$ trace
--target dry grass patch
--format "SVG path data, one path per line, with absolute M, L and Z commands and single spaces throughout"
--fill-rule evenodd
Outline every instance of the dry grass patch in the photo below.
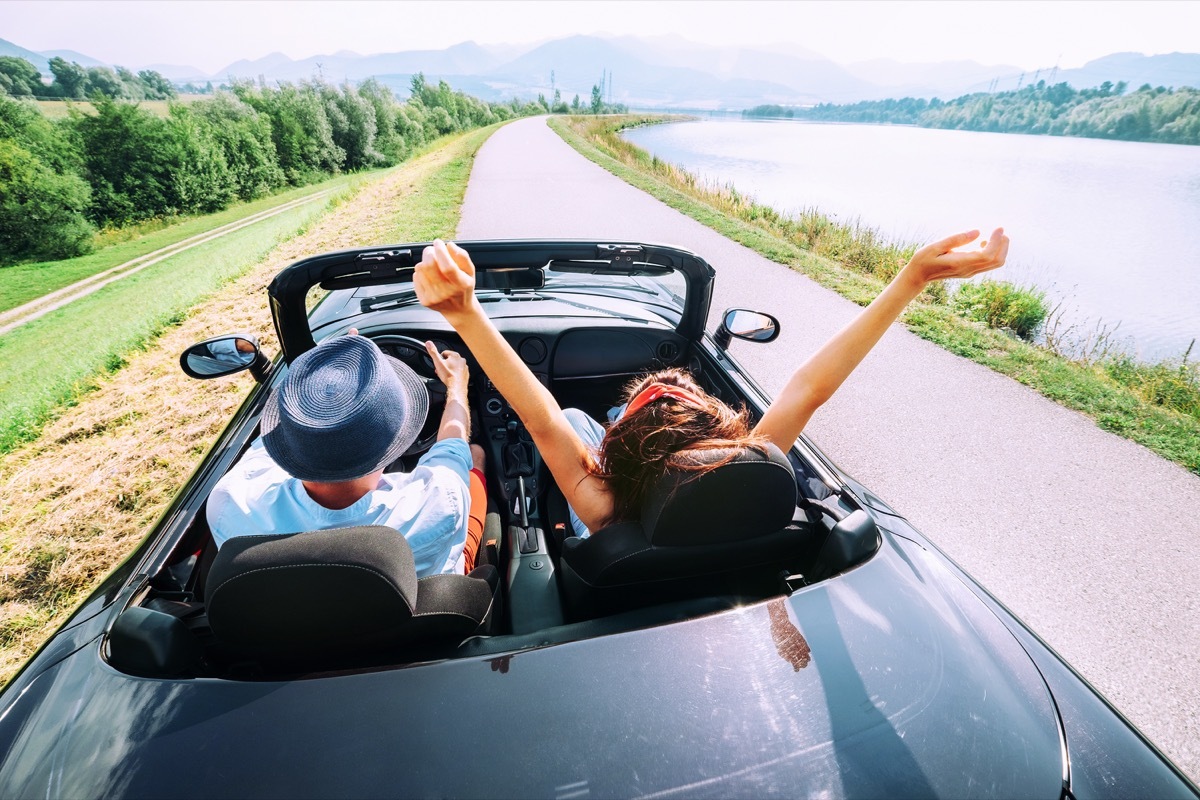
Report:
M 165 509 L 249 391 L 249 377 L 201 382 L 186 378 L 178 366 L 179 352 L 203 338 L 238 329 L 258 334 L 268 352 L 278 352 L 264 289 L 276 273 L 290 262 L 319 252 L 391 241 L 402 231 L 413 199 L 449 175 L 462 184 L 440 193 L 452 198 L 438 234 L 449 237 L 453 232 L 472 156 L 490 131 L 472 133 L 402 166 L 361 189 L 301 235 L 279 246 L 265 259 L 192 310 L 183 321 L 128 358 L 125 368 L 99 379 L 97 388 L 47 427 L 39 439 L 0 459 L 0 683 L 6 682 L 98 581 L 126 556 Z

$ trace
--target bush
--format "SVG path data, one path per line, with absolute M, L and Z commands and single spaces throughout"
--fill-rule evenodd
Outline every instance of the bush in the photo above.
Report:
M 960 315 L 998 329 L 1006 329 L 1028 341 L 1045 321 L 1049 313 L 1045 293 L 1032 287 L 1022 287 L 1004 281 L 984 280 L 977 282 L 967 282 L 960 285 L 952 298 L 952 307 Z
M 95 102 L 96 115 L 73 114 L 72 121 L 80 141 L 85 167 L 85 175 L 92 187 L 93 203 L 90 212 L 92 219 L 102 225 L 123 225 L 147 218 L 178 213 L 174 177 L 180 155 L 175 146 L 175 138 L 168 122 L 135 105 L 98 97 Z
M 223 149 L 206 120 L 193 114 L 186 106 L 176 104 L 171 107 L 167 123 L 173 138 L 174 152 L 163 155 L 172 165 L 173 202 L 179 211 L 209 213 L 223 209 L 237 196 L 236 183 L 226 160 Z
M 1140 363 L 1131 356 L 1123 353 L 1103 362 L 1103 370 L 1115 381 L 1135 391 L 1148 402 L 1200 419 L 1200 364 L 1188 361 L 1193 347 L 1189 346 L 1182 358 L 1177 361 L 1170 359 L 1151 364 Z
M 270 121 L 231 94 L 220 92 L 207 101 L 189 105 L 191 113 L 206 121 L 213 136 L 221 146 L 238 196 L 244 200 L 252 200 L 284 185 L 286 180 L 277 159 Z
M 29 151 L 8 140 L 0 140 L 0 262 L 11 263 L 20 259 L 48 260 L 71 257 L 89 252 L 95 231 L 83 214 L 90 200 L 88 185 L 77 176 L 57 173 Z

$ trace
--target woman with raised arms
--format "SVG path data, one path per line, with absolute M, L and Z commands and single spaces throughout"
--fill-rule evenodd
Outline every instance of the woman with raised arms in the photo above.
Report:
M 696 469 L 685 456 L 687 450 L 755 446 L 769 441 L 787 453 L 815 411 L 836 391 L 913 299 L 931 282 L 952 278 L 965 278 L 1002 266 L 1010 243 L 999 227 L 979 249 L 958 251 L 978 238 L 979 230 L 957 234 L 921 248 L 891 282 L 851 323 L 831 338 L 797 370 L 757 424 L 752 427 L 746 411 L 737 411 L 705 393 L 684 371 L 671 369 L 649 374 L 628 386 L 623 414 L 606 430 L 578 409 L 563 410 L 495 328 L 474 295 L 475 270 L 468 254 L 456 245 L 439 240 L 425 250 L 413 280 L 421 304 L 440 312 L 459 334 L 493 383 L 521 418 L 571 508 L 576 535 L 582 536 L 611 524 L 637 518 L 646 491 L 669 469 Z

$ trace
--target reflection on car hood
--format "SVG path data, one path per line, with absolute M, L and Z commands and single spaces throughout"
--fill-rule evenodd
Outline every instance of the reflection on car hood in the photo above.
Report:
M 161 681 L 130 678 L 96 664 L 92 646 L 39 677 L 0 727 L 0 744 L 12 740 L 0 773 L 2 796 L 481 796 L 557 797 L 666 796 L 787 796 L 1058 797 L 1062 781 L 1059 742 L 1050 695 L 1030 660 L 997 618 L 932 555 L 889 536 L 878 557 L 850 573 L 783 598 L 699 619 L 491 658 L 466 659 L 372 673 L 287 682 Z

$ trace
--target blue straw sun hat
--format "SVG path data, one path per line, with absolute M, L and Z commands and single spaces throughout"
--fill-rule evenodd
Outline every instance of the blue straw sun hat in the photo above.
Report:
M 281 385 L 272 393 L 264 408 L 261 429 L 265 449 L 280 467 L 301 481 L 340 482 L 363 477 L 388 465 L 405 452 L 418 437 L 428 414 L 429 396 L 422 380 L 410 367 L 382 353 L 371 340 L 354 334 L 329 339 L 295 359 Z

